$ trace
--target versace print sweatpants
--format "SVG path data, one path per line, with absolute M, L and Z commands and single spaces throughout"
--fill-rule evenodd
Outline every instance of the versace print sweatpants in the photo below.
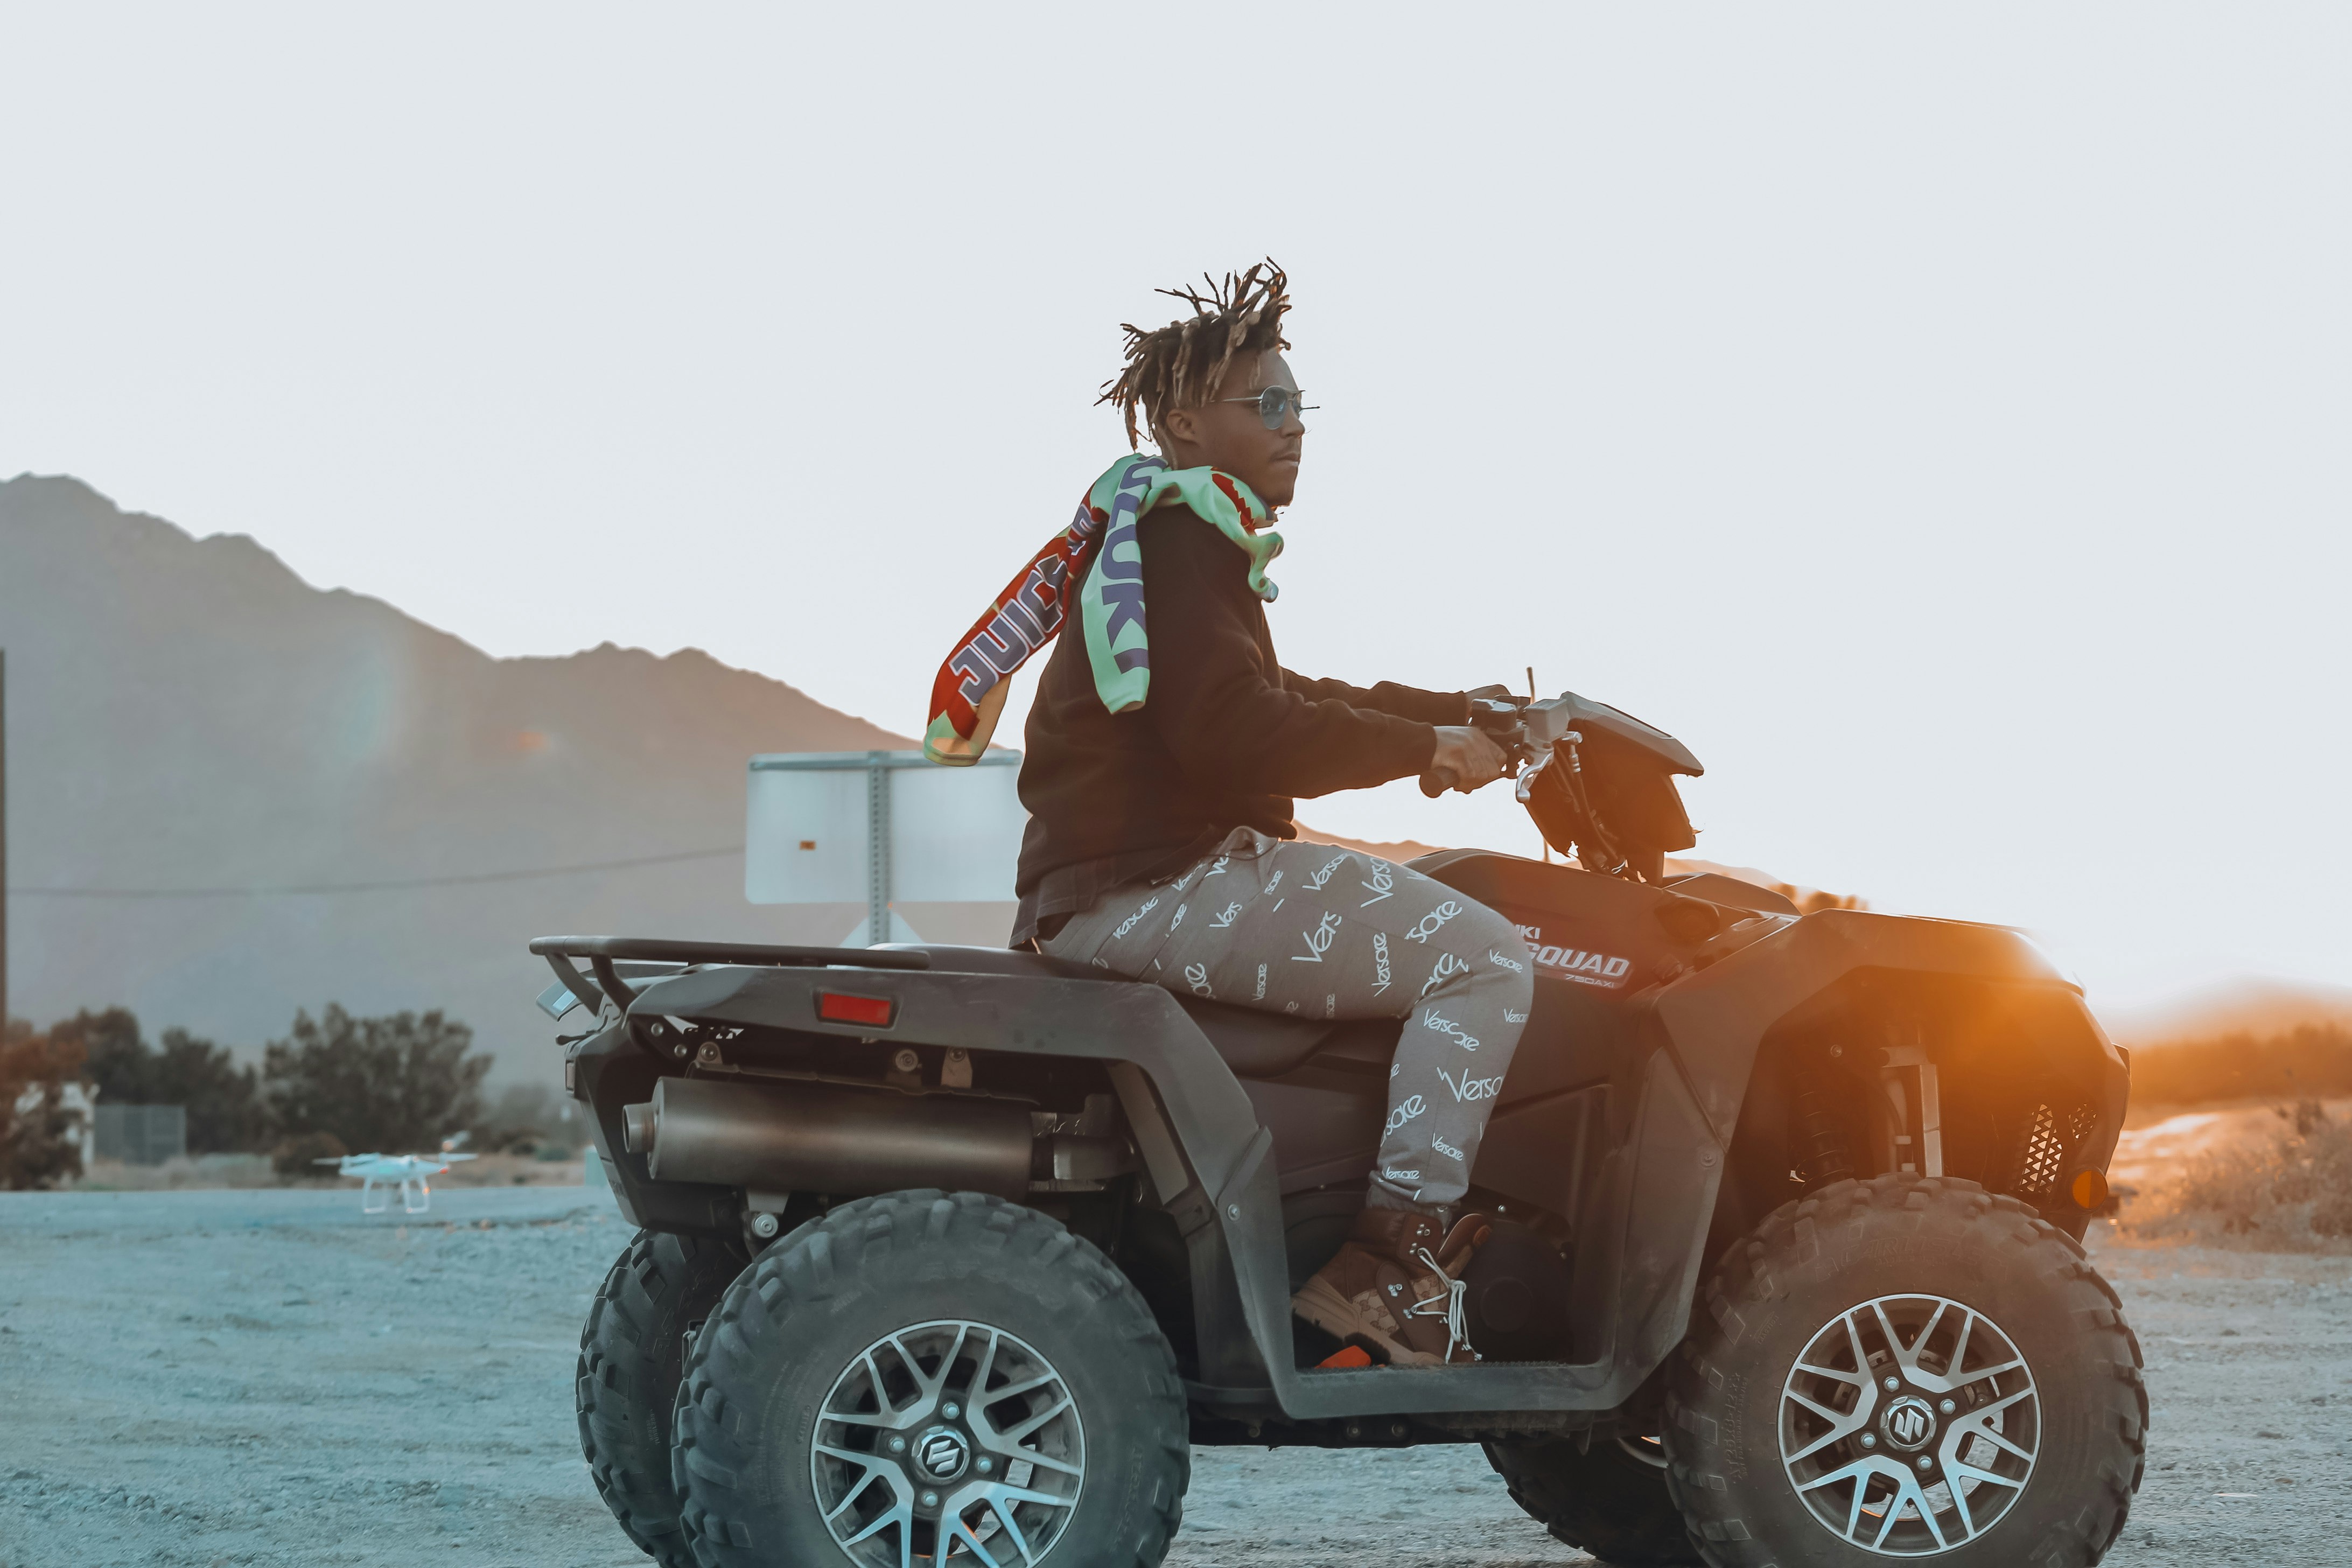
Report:
M 1458 1202 L 1532 1001 L 1530 957 L 1514 924 L 1494 910 L 1408 868 L 1330 845 L 1280 839 L 1237 828 L 1213 854 L 1169 879 L 1113 891 L 1040 943 L 1047 952 L 1214 1000 L 1308 1017 L 1348 1019 L 1397 1016 L 1405 1020 L 1391 1074 L 1388 1116 L 1368 1200 L 1377 1205 L 1432 1209 Z

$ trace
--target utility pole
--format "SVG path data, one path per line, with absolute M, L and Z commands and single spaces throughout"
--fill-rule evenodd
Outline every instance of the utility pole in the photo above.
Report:
M 6 723 L 5 649 L 0 649 L 0 1042 L 5 1039 L 8 1017 L 7 870 L 6 838 Z

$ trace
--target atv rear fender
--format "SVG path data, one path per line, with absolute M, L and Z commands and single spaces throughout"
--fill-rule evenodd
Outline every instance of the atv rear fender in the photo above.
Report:
M 1294 1370 L 1284 1231 L 1272 1145 L 1239 1081 L 1171 993 L 1145 984 L 934 971 L 897 973 L 729 966 L 698 970 L 646 984 L 622 1020 L 572 1044 L 566 1063 L 573 1091 L 594 1108 L 594 1133 L 627 1218 L 656 1229 L 734 1229 L 738 1195 L 730 1189 L 652 1182 L 644 1157 L 625 1150 L 620 1107 L 649 1095 L 654 1079 L 673 1069 L 631 1037 L 663 1018 L 868 1038 L 872 1025 L 830 1025 L 818 1016 L 817 994 L 848 990 L 894 1002 L 889 1043 L 965 1049 L 981 1056 L 1022 1054 L 1098 1060 L 1117 1090 L 1160 1205 L 1174 1217 L 1190 1254 L 1202 1381 L 1191 1391 L 1195 1401 L 1230 1414 L 1307 1418 L 1488 1410 L 1585 1411 L 1614 1408 L 1648 1371 L 1611 1365 L 1492 1364 L 1465 1368 L 1318 1372 L 1308 1378 Z

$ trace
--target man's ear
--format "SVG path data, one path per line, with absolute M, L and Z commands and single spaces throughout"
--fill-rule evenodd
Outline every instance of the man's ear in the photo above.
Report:
M 1200 436 L 1199 411 L 1192 407 L 1164 411 L 1156 423 L 1155 436 L 1166 454 L 1172 459 L 1175 455 L 1171 448 L 1171 443 L 1181 443 L 1189 447 L 1197 448 Z

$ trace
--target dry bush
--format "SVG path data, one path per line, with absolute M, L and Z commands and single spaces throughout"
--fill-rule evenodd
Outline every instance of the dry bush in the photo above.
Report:
M 20 1020 L 0 1030 L 0 1189 L 34 1189 L 62 1184 L 80 1174 L 80 1112 L 68 1109 L 64 1100 L 68 1086 L 79 1080 L 84 1053 L 79 1041 L 35 1034 Z
M 570 1158 L 589 1137 L 584 1120 L 574 1120 L 572 1103 L 548 1085 L 536 1081 L 508 1085 L 490 1100 L 475 1124 L 471 1148 L 485 1153 L 506 1152 L 550 1160 Z
M 2317 1097 L 2352 1093 L 2352 1027 L 2332 1024 L 2305 1024 L 2292 1030 L 2263 1037 L 2244 1032 L 2146 1047 L 2133 1053 L 2131 1099 L 2142 1105 L 2211 1105 L 2252 1099 Z
M 2191 1159 L 2177 1180 L 2137 1202 L 2126 1215 L 2126 1228 L 2145 1237 L 2173 1237 L 2265 1250 L 2310 1251 L 2352 1250 L 2352 1121 L 2329 1119 L 2318 1100 L 2277 1109 L 2283 1126 L 2273 1135 Z
M 288 1183 L 277 1175 L 268 1154 L 210 1153 L 169 1159 L 158 1165 L 132 1165 L 115 1160 L 95 1161 L 73 1184 L 73 1190 L 84 1192 L 135 1192 L 196 1190 L 247 1190 L 282 1186 Z M 306 1173 L 306 1180 L 326 1174 L 325 1167 Z
M 256 1068 L 237 1066 L 232 1052 L 176 1027 L 164 1031 L 158 1048 L 145 1042 L 139 1021 L 131 1012 L 118 1005 L 98 1013 L 85 1010 L 51 1026 L 54 1041 L 79 1041 L 86 1053 L 85 1076 L 104 1105 L 180 1105 L 186 1110 L 186 1149 L 194 1155 L 258 1150 L 265 1141 Z
M 349 1149 L 331 1131 L 319 1131 L 297 1134 L 280 1142 L 271 1152 L 270 1158 L 274 1171 L 279 1177 L 292 1179 L 318 1179 L 329 1173 L 323 1163 L 339 1161 L 350 1154 Z
M 394 1153 L 435 1151 L 444 1137 L 470 1124 L 480 1112 L 479 1085 L 492 1064 L 489 1056 L 469 1055 L 472 1029 L 436 1011 L 361 1018 L 331 1003 L 317 1021 L 299 1011 L 289 1038 L 265 1046 L 261 1090 L 274 1128 L 287 1137 L 313 1131 L 332 1133 L 345 1150 Z

